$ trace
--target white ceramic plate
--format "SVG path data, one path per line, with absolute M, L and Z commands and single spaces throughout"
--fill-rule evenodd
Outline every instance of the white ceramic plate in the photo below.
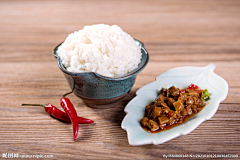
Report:
M 170 140 L 181 135 L 185 135 L 189 133 L 195 129 L 203 122 L 211 118 L 216 112 L 218 108 L 220 103 L 227 97 L 228 91 L 228 83 L 222 78 L 214 73 L 215 65 L 212 63 L 205 67 L 180 67 L 171 69 L 157 76 L 155 81 L 140 88 L 136 93 L 137 96 L 129 102 L 125 108 L 126 115 L 123 120 L 121 125 L 122 129 L 127 130 L 128 141 L 130 145 L 138 145 L 153 144 L 158 145 Z M 184 88 L 193 83 L 197 85 L 202 89 L 208 89 L 210 95 L 210 99 L 207 104 L 202 111 L 198 113 L 194 116 L 184 123 L 171 129 L 157 133 L 150 133 L 142 129 L 140 125 L 140 120 L 144 114 L 145 106 L 151 102 L 157 97 L 157 93 L 162 87 L 167 88 L 171 87 L 173 85 L 179 88 Z

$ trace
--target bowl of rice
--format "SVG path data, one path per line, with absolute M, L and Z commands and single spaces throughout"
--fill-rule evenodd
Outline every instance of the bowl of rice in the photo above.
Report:
M 56 46 L 53 51 L 53 54 L 57 61 L 58 66 L 63 73 L 68 83 L 74 94 L 83 100 L 89 107 L 100 108 L 111 107 L 121 103 L 123 98 L 131 89 L 136 79 L 136 76 L 147 66 L 149 59 L 149 55 L 143 43 L 133 38 L 116 25 L 111 26 L 103 24 L 96 24 L 98 25 L 85 26 L 82 30 L 76 31 L 73 33 L 69 34 L 65 41 Z

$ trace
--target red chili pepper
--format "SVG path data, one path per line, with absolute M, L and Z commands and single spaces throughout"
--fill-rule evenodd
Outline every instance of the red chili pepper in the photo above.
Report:
M 78 118 L 77 113 L 71 102 L 68 98 L 64 97 L 60 100 L 60 104 L 66 113 L 67 113 L 71 120 L 73 128 L 73 141 L 75 141 L 76 137 L 77 139 L 78 131 Z
M 172 112 L 171 111 L 168 113 L 168 117 L 171 117 L 172 116 Z
M 47 105 L 35 104 L 22 104 L 22 106 L 40 106 L 44 107 L 46 112 L 50 115 L 57 119 L 67 122 L 71 122 L 71 120 L 68 115 L 68 114 L 64 112 L 56 107 L 49 103 Z M 78 117 L 78 123 L 85 124 L 93 123 L 94 122 L 93 120 L 81 117 Z
M 203 89 L 199 89 L 201 90 L 196 90 L 196 91 L 201 97 L 203 90 Z
M 187 88 L 188 89 L 199 89 L 199 87 L 198 86 L 194 84 L 190 84 Z
M 186 90 L 182 89 L 181 88 L 180 93 L 185 93 L 185 91 Z

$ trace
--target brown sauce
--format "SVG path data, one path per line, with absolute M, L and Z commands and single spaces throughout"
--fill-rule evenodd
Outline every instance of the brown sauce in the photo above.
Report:
M 154 102 L 150 103 L 145 109 L 144 117 L 140 120 L 141 127 L 148 132 L 153 133 L 157 133 L 163 131 L 165 131 L 184 123 L 198 113 L 206 106 L 201 98 L 201 96 L 199 92 L 199 88 L 191 89 L 187 89 L 181 90 L 173 86 L 168 89 L 163 88 L 160 90 L 159 95 Z
M 184 123 L 189 119 L 196 115 L 197 113 L 193 114 L 189 116 L 187 116 L 183 119 L 182 123 L 176 123 L 172 125 L 167 125 L 164 129 L 160 129 L 160 128 L 157 130 L 153 131 L 149 130 L 146 126 L 144 126 L 140 123 L 142 128 L 146 131 L 152 133 L 157 133 L 168 130 L 175 127 Z M 203 108 L 206 106 L 205 104 Z M 198 114 L 200 112 L 199 110 Z

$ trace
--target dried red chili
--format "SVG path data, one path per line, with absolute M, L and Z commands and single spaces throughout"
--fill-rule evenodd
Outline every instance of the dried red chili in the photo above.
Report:
M 40 106 L 44 107 L 46 112 L 50 115 L 57 119 L 61 120 L 65 122 L 71 122 L 71 120 L 68 115 L 68 114 L 64 112 L 56 107 L 49 103 L 45 105 L 39 104 L 22 104 L 22 106 Z M 85 124 L 93 123 L 94 122 L 93 120 L 81 117 L 78 117 L 78 123 Z
M 78 118 L 77 113 L 71 102 L 68 98 L 64 97 L 60 100 L 60 104 L 66 113 L 67 113 L 71 120 L 73 128 L 73 141 L 75 141 L 76 137 L 77 139 L 78 131 Z
M 180 92 L 181 93 L 185 93 L 185 89 L 181 89 Z
M 194 84 L 190 84 L 187 89 L 199 89 L 199 87 L 198 86 Z
M 172 115 L 173 113 L 171 110 L 168 114 L 169 119 Z
M 195 91 L 201 96 L 202 95 L 203 89 L 200 89 Z
M 199 86 L 198 86 L 194 84 L 190 84 L 186 89 L 186 90 L 191 89 L 195 90 L 201 97 L 202 95 L 203 89 L 199 89 Z

